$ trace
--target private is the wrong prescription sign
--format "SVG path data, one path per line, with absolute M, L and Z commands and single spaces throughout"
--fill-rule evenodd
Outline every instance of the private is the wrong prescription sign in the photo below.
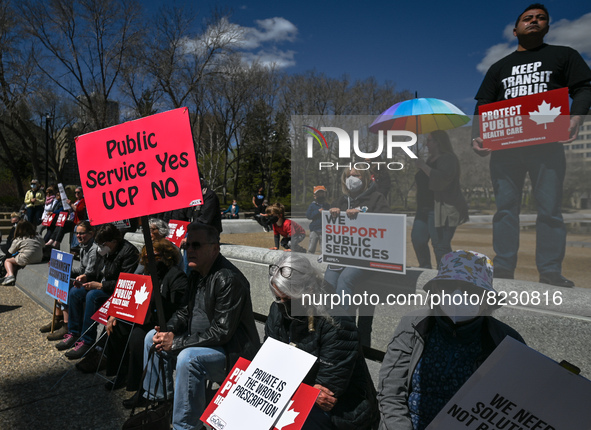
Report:
M 77 159 L 90 222 L 94 225 L 147 215 L 152 213 L 178 209 L 202 204 L 202 195 L 191 130 L 187 108 L 179 108 L 83 135 L 76 138 Z
M 253 430 L 270 429 L 277 423 L 286 407 L 290 410 L 292 397 L 317 358 L 295 347 L 278 341 L 272 338 L 268 338 L 246 370 L 239 377 L 229 390 L 223 401 L 209 416 L 203 416 L 208 424 L 217 430 Z M 314 400 L 319 393 L 316 389 Z

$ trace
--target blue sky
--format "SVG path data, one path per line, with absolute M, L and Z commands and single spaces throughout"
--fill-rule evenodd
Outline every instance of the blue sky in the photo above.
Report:
M 214 6 L 231 10 L 230 22 L 241 27 L 245 32 L 243 55 L 247 60 L 255 57 L 264 62 L 273 62 L 290 74 L 313 69 L 333 77 L 340 77 L 346 73 L 353 79 L 362 79 L 373 76 L 380 82 L 388 80 L 394 83 L 397 89 L 417 92 L 419 97 L 432 97 L 444 99 L 455 104 L 468 114 L 472 114 L 475 102 L 473 98 L 482 80 L 484 72 L 493 61 L 516 49 L 512 30 L 516 17 L 531 1 L 499 0 L 485 4 L 479 1 L 388 1 L 361 2 L 351 1 L 263 1 L 177 0 L 177 4 L 189 5 L 199 11 L 204 18 Z M 550 31 L 546 39 L 548 43 L 573 46 L 591 63 L 591 4 L 587 1 L 561 1 L 551 0 L 544 3 L 549 10 L 551 18 Z M 151 4 L 160 4 L 162 0 L 151 0 Z

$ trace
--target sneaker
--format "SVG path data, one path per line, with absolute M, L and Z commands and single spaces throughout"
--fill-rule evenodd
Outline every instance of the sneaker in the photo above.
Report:
M 64 335 L 63 340 L 55 345 L 56 348 L 61 351 L 61 350 L 65 350 L 69 349 L 75 344 L 77 337 L 77 336 L 71 333 L 68 333 Z
M 93 346 L 82 341 L 79 341 L 75 343 L 74 347 L 67 352 L 66 352 L 65 356 L 71 360 L 78 359 L 82 358 L 92 347 Z
M 67 324 L 64 324 L 57 330 L 52 333 L 48 334 L 47 339 L 50 341 L 55 341 L 64 339 L 65 335 L 68 333 L 68 329 Z
M 9 276 L 5 277 L 1 284 L 3 286 L 14 286 L 15 284 L 16 279 L 15 276 Z
M 106 369 L 107 364 L 107 360 L 106 356 L 102 354 L 102 352 L 95 348 L 88 353 L 85 357 L 76 364 L 76 368 L 80 371 L 84 373 L 93 373 L 101 371 Z
M 50 332 L 52 327 L 52 323 L 54 323 L 54 331 L 60 329 L 64 324 L 63 319 L 57 319 L 57 318 L 52 321 L 42 326 L 39 330 L 42 333 L 46 333 Z

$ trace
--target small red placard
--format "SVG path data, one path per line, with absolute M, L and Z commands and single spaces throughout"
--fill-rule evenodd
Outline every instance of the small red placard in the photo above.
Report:
M 58 217 L 56 222 L 56 226 L 59 227 L 64 227 L 64 225 L 66 221 L 68 218 L 69 212 L 65 211 L 58 213 Z
M 170 220 L 168 224 L 169 226 L 169 234 L 166 238 L 173 243 L 179 248 L 182 240 L 185 236 L 187 232 L 187 227 L 190 222 L 187 221 Z
M 55 213 L 50 213 L 44 212 L 43 216 L 42 217 L 42 225 L 45 226 L 50 226 L 54 219 L 56 215 Z
M 150 276 L 121 273 L 111 299 L 111 303 L 108 310 L 108 316 L 111 316 L 134 323 L 144 324 L 148 317 L 148 312 L 150 308 L 150 301 L 152 290 L 152 282 Z
M 97 311 L 92 317 L 91 315 L 91 319 L 105 326 L 107 325 L 108 319 L 108 311 L 110 306 L 111 300 L 111 296 Z
M 480 136 L 483 140 L 483 147 L 493 150 L 498 150 L 567 140 L 569 136 L 568 130 L 570 123 L 568 87 L 556 90 L 520 97 L 479 106 L 480 124 Z

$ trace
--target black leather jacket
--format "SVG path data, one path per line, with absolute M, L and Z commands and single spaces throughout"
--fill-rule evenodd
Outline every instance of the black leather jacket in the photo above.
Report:
M 186 305 L 177 310 L 167 324 L 167 331 L 171 331 L 175 334 L 171 352 L 177 352 L 188 347 L 212 346 L 224 348 L 227 356 L 227 369 L 231 368 L 239 356 L 252 359 L 261 345 L 255 323 L 250 294 L 250 284 L 241 272 L 221 254 L 216 259 L 207 276 L 203 277 L 195 272 L 191 272 L 189 279 L 188 301 Z M 210 327 L 201 333 L 189 333 L 191 321 L 194 316 L 195 298 L 198 288 L 205 288 L 204 294 L 205 312 L 210 322 Z
M 123 240 L 115 251 L 103 257 L 104 265 L 101 272 L 102 276 L 102 290 L 108 294 L 112 294 L 116 286 L 118 278 L 120 273 L 134 273 L 139 262 L 139 252 L 136 247 L 126 240 Z

